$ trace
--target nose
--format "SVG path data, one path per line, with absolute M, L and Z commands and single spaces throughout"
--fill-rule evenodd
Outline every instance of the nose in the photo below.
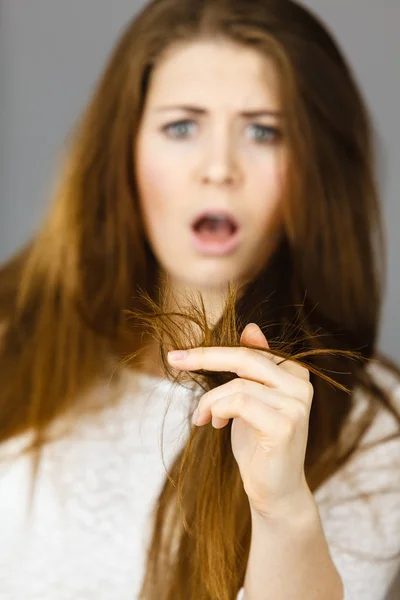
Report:
M 201 180 L 205 184 L 212 184 L 218 186 L 226 186 L 233 187 L 237 185 L 241 179 L 241 173 L 239 165 L 232 142 L 228 136 L 220 136 L 219 139 L 214 139 L 205 149 L 205 157 L 202 168 Z
M 212 184 L 220 186 L 233 186 L 237 180 L 233 170 L 227 168 L 225 164 L 218 163 L 214 163 L 209 166 L 204 174 L 202 179 L 205 184 Z

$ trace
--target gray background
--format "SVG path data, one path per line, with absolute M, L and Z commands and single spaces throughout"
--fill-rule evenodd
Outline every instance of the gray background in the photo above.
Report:
M 49 201 L 50 192 L 65 137 L 84 105 L 112 46 L 125 22 L 144 1 L 135 0 L 0 0 L 0 262 L 15 251 L 40 222 Z M 336 34 L 354 68 L 372 111 L 381 142 L 382 158 L 381 180 L 388 237 L 388 283 L 381 334 L 381 348 L 400 361 L 400 320 L 397 313 L 400 296 L 399 240 L 400 208 L 398 197 L 400 186 L 400 88 L 399 79 L 400 45 L 399 40 L 400 0 L 306 0 L 307 4 L 324 18 Z
M 125 22 L 144 3 L 138 0 L 0 0 L 0 261 L 4 260 L 20 246 L 39 224 L 48 204 L 49 195 L 65 137 L 84 105 L 112 46 Z M 373 114 L 379 134 L 382 157 L 381 181 L 388 238 L 388 285 L 381 336 L 381 349 L 400 360 L 400 321 L 397 310 L 400 298 L 399 238 L 400 208 L 398 193 L 400 186 L 400 91 L 399 74 L 400 52 L 399 32 L 400 18 L 400 0 L 306 0 L 307 4 L 326 20 L 342 45 L 357 75 Z M 391 598 L 399 598 L 399 588 L 394 585 Z

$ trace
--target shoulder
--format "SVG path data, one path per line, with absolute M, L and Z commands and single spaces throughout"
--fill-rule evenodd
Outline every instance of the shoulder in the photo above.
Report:
M 344 464 L 317 492 L 320 498 L 325 497 L 335 489 L 334 497 L 337 501 L 341 487 L 349 492 L 351 487 L 353 493 L 358 490 L 363 493 L 367 493 L 369 488 L 377 496 L 380 480 L 384 487 L 390 483 L 393 490 L 398 482 L 400 494 L 400 427 L 400 380 L 397 375 L 381 363 L 373 362 L 368 367 L 372 379 L 387 394 L 388 402 L 392 410 L 382 401 L 373 401 L 374 412 L 370 412 L 371 402 L 366 391 L 357 388 L 353 394 L 353 405 L 348 420 L 343 429 L 343 435 L 346 436 L 364 418 L 369 425 L 360 440 L 359 445 Z
M 360 446 L 342 467 L 329 478 L 314 494 L 332 557 L 342 577 L 349 598 L 361 598 L 374 600 L 384 597 L 400 567 L 400 423 L 383 402 L 378 408 L 370 426 L 362 438 Z M 371 375 L 378 385 L 387 391 L 391 405 L 400 415 L 400 380 L 389 369 L 378 363 L 370 363 Z M 354 394 L 353 421 L 361 417 L 368 406 L 368 398 L 358 389 Z
M 22 533 L 29 507 L 29 498 L 32 480 L 32 462 L 29 457 L 24 451 L 29 444 L 32 436 L 24 434 L 2 443 L 0 447 L 0 527 L 3 545 L 11 552 Z M 0 564 L 4 557 L 4 553 L 0 551 Z
M 376 360 L 371 361 L 367 367 L 367 369 L 373 379 L 376 383 L 384 388 L 389 393 L 395 395 L 398 399 L 400 396 L 400 374 L 397 373 L 386 364 L 380 360 L 376 359 Z
M 315 497 L 324 515 L 328 513 L 331 522 L 338 518 L 337 524 L 343 525 L 343 519 L 353 520 L 362 515 L 369 519 L 375 511 L 374 518 L 379 520 L 382 533 L 386 533 L 400 551 L 400 422 L 382 402 L 377 408 L 370 425 L 362 437 L 358 447 L 349 458 L 315 493 Z M 400 415 L 400 382 L 396 375 L 378 362 L 369 364 L 370 373 L 377 384 L 387 392 L 391 406 Z M 359 389 L 354 392 L 353 407 L 345 433 L 368 413 L 369 402 L 365 392 Z M 368 546 L 368 538 L 356 538 L 351 527 L 343 531 L 344 537 L 353 537 L 354 544 Z M 394 525 L 397 529 L 397 538 L 389 533 Z
M 369 428 L 363 438 L 361 447 L 365 447 L 372 443 L 383 442 L 388 436 L 400 435 L 400 376 L 389 368 L 389 367 L 378 361 L 374 361 L 369 364 L 368 371 L 373 381 L 385 392 L 389 404 L 392 410 L 382 402 L 378 405 L 376 414 Z M 368 405 L 368 399 L 362 390 L 358 389 L 354 393 L 354 402 L 353 415 L 350 416 L 353 420 L 365 410 Z M 398 418 L 392 413 L 395 412 Z M 386 446 L 387 451 L 390 446 Z
M 318 505 L 325 532 L 333 554 L 357 570 L 357 566 L 362 565 L 364 569 L 374 569 L 378 563 L 382 565 L 386 562 L 388 570 L 399 568 L 400 544 L 400 429 L 399 422 L 389 409 L 383 404 L 379 407 L 370 426 L 362 438 L 360 446 L 342 467 L 329 478 L 315 493 L 315 498 Z M 390 370 L 378 363 L 370 363 L 371 375 L 378 385 L 387 391 L 392 405 L 400 415 L 400 381 Z M 354 394 L 354 408 L 349 420 L 354 421 L 362 417 L 369 404 L 364 392 L 357 390 Z

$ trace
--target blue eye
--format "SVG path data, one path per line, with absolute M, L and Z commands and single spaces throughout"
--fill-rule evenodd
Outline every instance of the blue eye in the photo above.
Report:
M 184 139 L 188 137 L 192 133 L 195 126 L 194 121 L 190 120 L 182 120 L 167 125 L 162 128 L 165 133 L 170 137 L 177 139 Z
M 281 132 L 278 128 L 270 126 L 266 126 L 255 124 L 250 126 L 253 130 L 254 135 L 253 136 L 256 141 L 260 143 L 270 143 L 275 142 L 279 140 L 281 136 Z

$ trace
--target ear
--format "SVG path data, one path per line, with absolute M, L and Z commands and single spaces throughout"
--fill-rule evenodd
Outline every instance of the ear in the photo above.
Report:
M 265 348 L 269 348 L 268 342 L 262 331 L 258 325 L 254 323 L 249 323 L 244 329 L 241 335 L 240 340 L 240 344 L 249 344 L 260 347 Z

